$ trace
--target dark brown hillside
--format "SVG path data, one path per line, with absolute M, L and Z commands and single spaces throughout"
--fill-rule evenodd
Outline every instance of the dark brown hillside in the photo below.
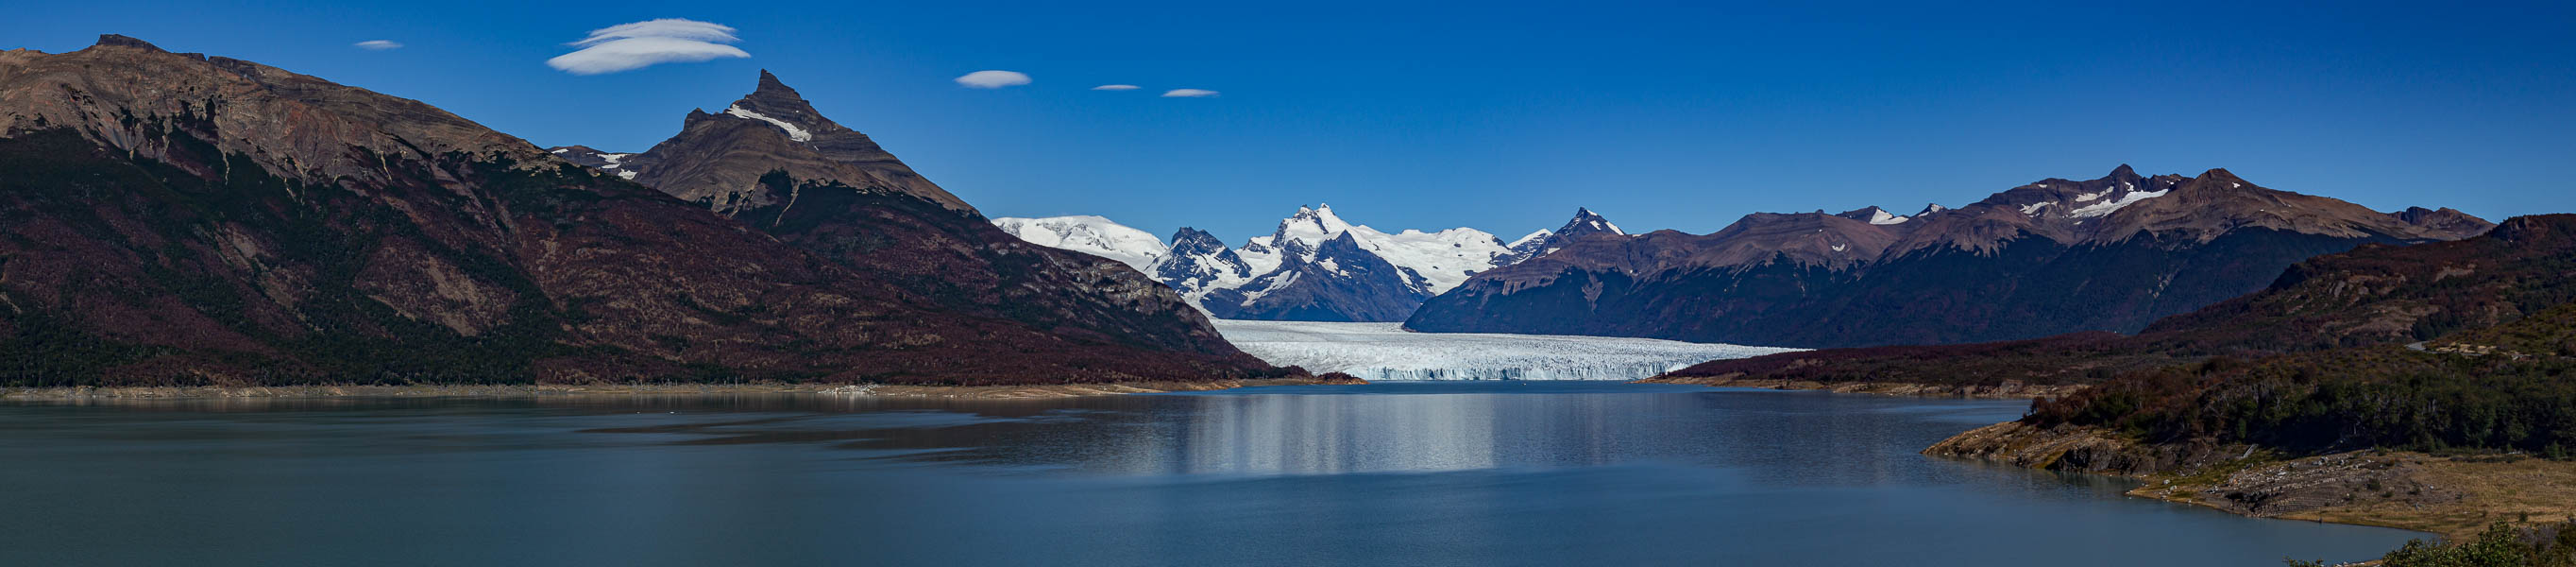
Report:
M 2461 331 L 2495 326 L 2576 301 L 2576 215 L 2517 216 L 2482 236 L 2458 241 L 2405 246 L 2373 245 L 2297 263 L 2265 290 L 2158 321 L 2141 334 L 2127 337 L 2081 334 L 2007 343 L 1821 350 L 1706 363 L 1671 373 L 1659 379 L 1685 381 L 1721 378 L 1988 385 L 2007 379 L 2046 384 L 2095 382 L 2123 373 L 2224 355 L 2242 357 L 2427 341 Z M 2546 339 L 2523 338 L 2514 344 L 2529 345 Z
M 54 385 L 807 380 L 919 383 L 1012 383 L 1230 379 L 1279 373 L 1196 329 L 1206 323 L 1188 318 L 1119 330 L 1059 329 L 848 267 L 651 189 L 562 161 L 526 143 L 425 105 L 237 60 L 169 53 L 132 39 L 109 37 L 93 48 L 67 54 L 0 52 L 0 384 Z M 909 194 L 894 207 L 972 215 Z M 922 262 L 927 278 L 950 264 Z

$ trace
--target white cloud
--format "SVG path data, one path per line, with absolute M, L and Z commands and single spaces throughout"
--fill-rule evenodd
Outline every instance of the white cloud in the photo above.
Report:
M 352 44 L 356 47 L 369 50 L 388 50 L 401 48 L 404 44 L 388 40 L 370 40 Z
M 1159 96 L 1163 97 L 1186 98 L 1215 97 L 1220 94 L 1218 91 L 1189 88 L 1168 90 Z
M 953 79 L 959 84 L 968 87 L 990 89 L 1030 84 L 1032 80 L 1028 75 L 1018 72 L 1002 70 L 981 70 Z
M 1136 85 L 1120 84 L 1107 84 L 1094 87 L 1090 90 L 1107 91 L 1122 91 L 1137 90 L 1142 88 Z
M 618 25 L 591 31 L 585 39 L 567 44 L 583 49 L 550 59 L 546 63 L 559 70 L 582 75 L 620 72 L 663 63 L 705 61 L 720 58 L 748 58 L 749 54 L 737 48 L 720 44 L 738 42 L 734 28 L 719 24 L 682 19 L 667 18 Z

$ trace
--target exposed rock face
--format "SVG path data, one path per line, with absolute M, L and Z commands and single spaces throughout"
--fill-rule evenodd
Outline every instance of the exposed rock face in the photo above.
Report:
M 768 71 L 762 71 L 755 91 L 717 114 L 694 110 L 686 116 L 682 133 L 629 160 L 627 165 L 640 173 L 634 180 L 690 201 L 706 203 L 719 212 L 732 212 L 771 204 L 794 195 L 770 195 L 760 189 L 762 176 L 781 170 L 795 183 L 837 181 L 852 187 L 910 195 L 957 211 L 974 212 L 973 208 L 910 169 L 866 135 L 829 120 Z
M 1585 208 L 1579 208 L 1574 217 L 1561 227 L 1553 231 L 1542 231 L 1527 236 L 1509 245 L 1511 254 L 1497 260 L 1497 266 L 1507 266 L 1556 251 L 1577 240 L 1601 236 L 1626 236 L 1625 232 L 1602 216 Z
M 1211 234 L 1194 228 L 1182 227 L 1175 232 L 1163 260 L 1153 266 L 1152 276 L 1172 287 L 1195 303 L 1206 295 L 1219 289 L 1238 286 L 1253 277 L 1252 268 L 1242 258 Z
M 2037 337 L 2088 330 L 2136 332 L 2152 321 L 2262 288 L 2283 268 L 2303 259 L 2368 243 L 2402 244 L 2462 238 L 2484 230 L 2483 222 L 2441 214 L 2391 215 L 2333 199 L 2261 188 L 2218 169 L 2193 178 L 2171 175 L 2142 178 L 2125 166 L 2091 182 L 2053 179 L 2018 187 L 1957 210 L 1932 207 L 1908 218 L 1872 207 L 1846 213 L 1754 214 L 1708 236 L 1662 231 L 1625 239 L 1586 239 L 1532 260 L 1484 273 L 1428 302 L 1406 322 L 1410 329 L 1438 332 L 1494 332 L 1636 336 L 1710 342 L 1816 347 L 1979 342 Z
M 1202 300 L 1211 313 L 1223 318 L 1298 321 L 1392 321 L 1401 319 L 1430 294 L 1413 283 L 1418 278 L 1410 269 L 1399 267 L 1361 247 L 1353 234 L 1346 232 L 1325 241 L 1308 253 L 1303 242 L 1293 240 L 1283 241 L 1280 267 L 1237 288 L 1216 290 Z
M 786 207 L 800 187 L 774 181 L 738 188 L 778 204 L 758 211 L 775 238 L 665 194 L 585 167 L 429 106 L 238 60 L 168 53 L 130 39 L 110 37 L 90 49 L 61 54 L 0 52 L 0 172 L 0 307 L 0 382 L 35 385 L 782 379 L 787 380 L 995 383 L 1226 379 L 1280 374 L 1230 347 L 1170 293 L 1113 262 L 1032 247 L 999 234 L 968 209 L 900 180 L 867 193 L 835 184 L 804 194 L 808 204 L 833 203 L 843 217 Z M 816 255 L 782 240 L 830 250 L 886 252 L 861 262 Z M 876 232 L 854 229 L 853 219 L 887 219 Z M 1071 294 L 1044 286 L 1084 284 Z

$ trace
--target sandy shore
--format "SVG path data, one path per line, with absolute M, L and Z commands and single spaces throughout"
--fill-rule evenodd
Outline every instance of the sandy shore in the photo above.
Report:
M 1634 381 L 1640 383 L 1693 384 L 1717 387 L 1736 387 L 1787 390 L 1811 390 L 1844 393 L 1928 397 L 1994 399 L 2026 399 L 2061 396 L 2085 388 L 2080 385 L 2056 385 L 2034 386 L 2009 381 L 1999 386 L 1973 386 L 1880 382 L 1826 382 L 1767 379 L 1756 380 L 1727 377 L 1678 377 L 1674 378 L 1652 378 Z
M 352 397 L 509 397 L 669 395 L 814 394 L 882 397 L 1024 399 L 1213 390 L 1252 387 L 1327 383 L 1318 379 L 1260 379 L 1201 382 L 1146 382 L 1009 386 L 942 386 L 863 384 L 746 383 L 740 384 L 549 384 L 527 385 L 345 385 L 202 387 L 65 387 L 0 389 L 0 400 L 117 400 Z

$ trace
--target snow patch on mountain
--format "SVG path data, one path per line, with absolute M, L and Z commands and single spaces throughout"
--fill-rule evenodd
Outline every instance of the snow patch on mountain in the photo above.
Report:
M 812 134 L 806 130 L 783 120 L 763 115 L 741 107 L 737 104 L 728 107 L 724 114 L 767 122 L 781 129 L 793 140 L 799 142 L 811 142 Z
M 1239 348 L 1274 365 L 1297 365 L 1315 373 L 1344 372 L 1368 380 L 1631 380 L 1645 378 L 1703 362 L 1793 351 L 1797 349 L 1697 343 L 1633 338 L 1465 333 L 1417 333 L 1400 330 L 1401 323 L 1351 323 L 1217 320 L 1218 331 Z
M 1313 262 L 1313 252 L 1324 242 L 1349 233 L 1359 247 L 1400 268 L 1409 269 L 1419 277 L 1407 283 L 1435 295 L 1450 290 L 1478 272 L 1496 267 L 1496 259 L 1510 254 L 1510 248 L 1490 233 L 1470 228 L 1455 228 L 1429 233 L 1409 229 L 1392 235 L 1365 225 L 1352 224 L 1338 216 L 1327 203 L 1313 207 L 1301 207 L 1296 214 L 1283 221 L 1273 236 L 1256 238 L 1238 253 L 1259 272 L 1268 272 L 1285 263 L 1282 254 L 1298 254 L 1303 261 Z
M 991 219 L 992 223 L 1007 233 L 1034 244 L 1079 252 L 1116 260 L 1148 274 L 1153 273 L 1153 267 L 1165 257 L 1169 250 L 1161 240 L 1149 233 L 1119 224 L 1101 216 L 1077 215 L 1040 218 L 1007 217 Z
M 2136 191 L 2130 192 L 2115 200 L 2086 206 L 2075 209 L 2069 214 L 2074 217 L 2084 218 L 2106 216 L 2120 209 L 2145 200 L 2165 196 L 2170 190 L 2162 191 Z

